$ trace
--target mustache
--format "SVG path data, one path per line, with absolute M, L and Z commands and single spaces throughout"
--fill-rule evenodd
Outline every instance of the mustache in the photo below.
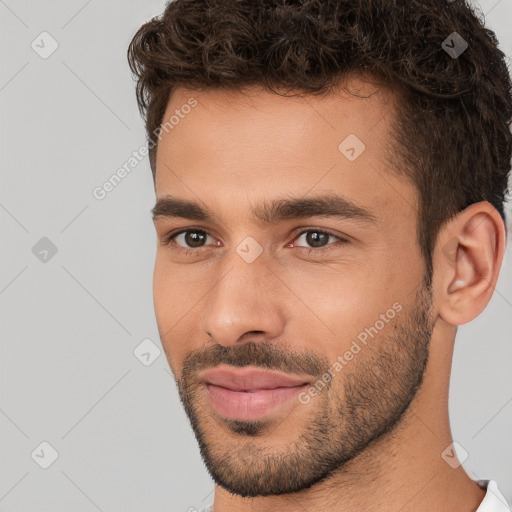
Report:
M 198 371 L 217 366 L 223 364 L 236 367 L 253 366 L 266 369 L 288 373 L 306 374 L 314 376 L 320 376 L 329 366 L 328 359 L 311 351 L 302 350 L 298 351 L 291 351 L 270 342 L 248 342 L 238 346 L 225 346 L 217 344 L 193 351 L 185 358 L 182 370 L 182 379 L 186 379 Z

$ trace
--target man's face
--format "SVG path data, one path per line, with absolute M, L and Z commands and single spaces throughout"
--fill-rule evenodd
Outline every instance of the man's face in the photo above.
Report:
M 355 78 L 348 85 L 363 99 L 341 92 L 320 97 L 288 98 L 253 88 L 244 93 L 217 90 L 193 91 L 180 88 L 172 95 L 163 122 L 178 110 L 184 113 L 159 142 L 156 181 L 157 201 L 167 197 L 195 203 L 210 216 L 200 216 L 196 209 L 165 205 L 158 209 L 155 224 L 159 241 L 154 274 L 154 303 L 161 340 L 208 469 L 216 482 L 231 492 L 249 497 L 295 492 L 323 480 L 361 452 L 372 441 L 396 425 L 415 396 L 426 366 L 432 323 L 428 315 L 432 296 L 423 285 L 425 267 L 416 238 L 418 195 L 412 184 L 391 172 L 384 157 L 393 110 L 389 94 Z M 199 102 L 193 109 L 182 108 L 192 96 Z M 336 204 L 325 199 L 342 198 Z M 169 244 L 161 243 L 175 233 Z

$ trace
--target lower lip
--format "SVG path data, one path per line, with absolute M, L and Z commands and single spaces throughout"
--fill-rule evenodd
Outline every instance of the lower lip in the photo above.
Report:
M 237 391 L 211 384 L 206 384 L 209 398 L 213 408 L 217 413 L 226 418 L 241 420 L 254 420 L 262 418 L 278 408 L 281 405 L 296 397 L 309 384 L 291 387 L 281 387 L 272 389 L 258 390 L 253 392 Z

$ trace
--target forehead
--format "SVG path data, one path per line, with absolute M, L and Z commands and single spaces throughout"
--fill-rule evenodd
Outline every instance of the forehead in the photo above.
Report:
M 198 136 L 211 135 L 201 139 L 201 147 L 214 140 L 214 135 L 240 140 L 245 134 L 254 137 L 259 134 L 279 132 L 283 135 L 275 141 L 281 143 L 285 136 L 290 144 L 292 135 L 306 132 L 312 138 L 328 129 L 336 131 L 350 130 L 357 131 L 361 139 L 385 117 L 389 123 L 393 117 L 395 97 L 390 89 L 358 78 L 353 77 L 346 79 L 327 93 L 316 95 L 297 91 L 295 96 L 283 89 L 277 92 L 269 91 L 258 85 L 245 87 L 238 90 L 229 90 L 218 88 L 208 88 L 201 91 L 179 87 L 174 91 L 169 100 L 163 121 L 173 119 L 172 133 L 176 136 L 187 135 L 187 126 L 192 125 Z M 198 105 L 192 109 L 187 106 L 192 101 Z M 234 122 L 237 129 L 244 131 L 233 132 Z M 163 139 L 169 133 L 162 132 Z
M 319 105 L 323 103 L 329 107 L 343 99 L 350 101 L 360 100 L 357 108 L 376 108 L 389 104 L 395 97 L 390 87 L 378 82 L 376 78 L 362 74 L 352 74 L 340 79 L 329 91 L 317 94 L 296 89 L 287 89 L 283 87 L 270 91 L 260 84 L 248 85 L 238 88 L 207 87 L 200 89 L 189 88 L 182 86 L 177 87 L 170 96 L 167 108 L 167 113 L 171 113 L 177 108 L 186 103 L 191 96 L 197 98 L 204 108 L 225 110 L 227 104 L 236 109 L 245 107 L 261 109 L 264 105 L 273 109 L 283 107 L 291 108 L 295 102 L 299 108 L 305 101 L 311 105 Z M 392 104 L 388 107 L 393 108 Z
M 408 198 L 410 207 L 414 202 L 412 186 L 392 170 L 393 162 L 388 160 L 389 133 L 394 114 L 394 96 L 390 90 L 363 79 L 354 77 L 346 80 L 331 92 L 321 95 L 283 96 L 256 86 L 234 91 L 219 89 L 194 90 L 180 87 L 171 95 L 162 123 L 174 116 L 175 122 L 168 131 L 162 131 L 157 153 L 156 198 L 168 195 L 208 202 L 209 209 L 224 208 L 227 203 L 233 208 L 257 202 L 255 198 L 288 196 L 297 197 L 311 193 L 340 192 L 362 204 L 399 208 L 399 204 Z M 196 102 L 194 108 L 183 108 L 192 102 Z

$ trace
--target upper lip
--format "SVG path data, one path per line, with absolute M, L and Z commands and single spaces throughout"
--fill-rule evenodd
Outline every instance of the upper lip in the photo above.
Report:
M 307 378 L 263 370 L 256 369 L 248 367 L 235 369 L 227 367 L 221 368 L 218 367 L 201 372 L 200 377 L 203 382 L 227 388 L 236 391 L 255 390 L 272 389 L 282 387 L 293 387 L 308 384 Z

